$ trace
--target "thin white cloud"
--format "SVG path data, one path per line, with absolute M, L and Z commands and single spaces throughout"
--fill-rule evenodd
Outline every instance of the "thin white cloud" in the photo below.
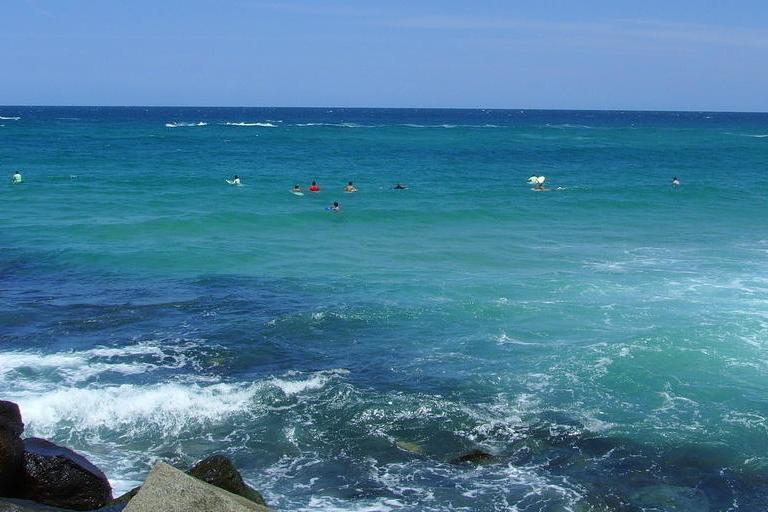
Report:
M 664 22 L 641 20 L 619 20 L 599 22 L 576 22 L 520 19 L 510 18 L 475 18 L 448 16 L 424 16 L 398 19 L 384 24 L 394 27 L 425 30 L 466 31 L 497 32 L 501 33 L 548 34 L 554 33 L 562 37 L 590 38 L 597 44 L 602 41 L 612 43 L 618 40 L 637 41 L 660 41 L 696 44 L 711 44 L 723 46 L 738 46 L 760 48 L 768 48 L 768 31 L 750 28 L 686 23 Z

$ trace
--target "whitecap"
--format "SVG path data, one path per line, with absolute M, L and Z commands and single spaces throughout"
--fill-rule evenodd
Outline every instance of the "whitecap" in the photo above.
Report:
M 252 127 L 278 127 L 271 122 L 227 122 L 223 125 L 229 126 Z
M 250 413 L 254 407 L 254 399 L 263 392 L 263 384 L 229 384 L 221 383 L 205 386 L 194 384 L 165 383 L 145 386 L 129 384 L 116 386 L 81 388 L 61 388 L 45 393 L 25 394 L 14 398 L 24 412 L 24 417 L 28 432 L 36 436 L 53 437 L 64 425 L 69 430 L 96 434 L 101 431 L 116 432 L 125 437 L 132 438 L 160 432 L 166 435 L 175 435 L 195 425 L 222 423 L 234 415 Z
M 167 122 L 169 123 L 165 123 L 165 126 L 169 128 L 186 127 L 205 126 L 209 123 L 203 122 L 192 123 L 186 122 Z
M 12 117 L 0 116 L 0 120 L 10 120 L 17 121 L 21 119 L 21 117 Z
M 347 370 L 333 370 L 318 372 L 305 379 L 274 378 L 267 383 L 278 388 L 287 396 L 291 396 L 302 393 L 306 391 L 311 391 L 321 389 L 334 377 L 347 374 Z M 287 375 L 296 375 L 293 371 Z

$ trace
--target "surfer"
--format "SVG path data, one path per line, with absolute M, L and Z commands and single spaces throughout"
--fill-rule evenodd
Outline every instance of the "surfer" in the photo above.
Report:
M 301 193 L 301 189 L 299 185 L 297 184 L 295 184 L 292 189 L 291 192 L 295 194 L 296 193 Z
M 341 208 L 338 202 L 334 201 L 332 205 L 327 208 L 327 210 L 332 212 L 336 212 L 340 211 Z
M 675 176 L 672 180 L 672 186 L 674 187 L 678 187 L 680 186 L 680 182 L 679 178 Z
M 393 188 L 395 190 L 403 190 L 407 189 L 407 186 L 404 185 L 398 182 Z
M 11 181 L 14 184 L 18 184 L 22 182 L 22 177 L 21 172 L 17 170 L 12 176 Z
M 358 189 L 354 186 L 352 181 L 349 181 L 347 185 L 345 186 L 344 191 L 344 192 L 349 193 L 353 193 L 358 191 Z
M 315 192 L 315 193 L 320 191 L 320 188 L 314 180 L 309 187 L 308 190 L 311 192 Z
M 545 190 L 544 185 L 546 178 L 545 176 L 535 176 L 535 175 L 528 178 L 528 183 L 534 185 L 534 190 L 539 191 Z
M 228 183 L 232 185 L 239 186 L 241 185 L 241 181 L 238 175 L 235 175 L 232 180 L 227 180 Z

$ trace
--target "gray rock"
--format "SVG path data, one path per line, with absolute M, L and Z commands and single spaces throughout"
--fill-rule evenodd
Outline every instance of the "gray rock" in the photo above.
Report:
M 155 465 L 138 493 L 129 503 L 123 512 L 187 512 L 191 511 L 200 512 L 269 512 L 268 508 L 214 486 L 201 481 L 183 472 L 164 463 L 160 462 Z
M 191 469 L 187 473 L 192 476 L 207 483 L 248 499 L 258 504 L 266 506 L 266 503 L 260 493 L 246 484 L 243 480 L 241 475 L 229 459 L 222 455 L 214 455 L 199 462 Z
M 0 401 L 0 495 L 5 496 L 12 494 L 19 488 L 23 472 L 23 459 L 24 447 L 20 436 L 23 431 L 24 427 L 18 405 L 8 401 Z
M 39 503 L 76 510 L 92 510 L 106 505 L 112 500 L 111 487 L 105 475 L 84 457 L 71 450 L 39 438 L 29 438 L 24 440 L 24 480 L 22 490 L 22 497 Z

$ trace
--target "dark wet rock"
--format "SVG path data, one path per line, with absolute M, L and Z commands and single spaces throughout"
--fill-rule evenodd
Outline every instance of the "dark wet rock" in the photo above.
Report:
M 67 512 L 67 509 L 63 509 L 40 504 L 32 501 L 3 498 L 0 498 L 0 512 Z
M 222 455 L 214 455 L 199 462 L 191 469 L 187 473 L 192 476 L 210 484 L 252 501 L 258 504 L 266 506 L 266 503 L 260 493 L 246 484 L 239 472 L 230 460 L 226 457 Z
M 491 454 L 478 449 L 473 450 L 453 459 L 449 461 L 452 464 L 471 464 L 478 465 L 491 463 L 495 461 L 495 457 Z
M 23 471 L 23 458 L 24 446 L 20 437 L 24 428 L 19 408 L 17 404 L 7 401 L 0 401 L 0 495 L 7 496 L 19 488 Z
M 157 463 L 136 495 L 123 511 L 127 512 L 268 512 L 269 509 L 250 500 L 206 483 L 164 463 Z
M 29 438 L 24 440 L 24 481 L 22 497 L 44 504 L 76 510 L 92 510 L 106 505 L 112 500 L 111 487 L 105 475 L 84 457 L 71 450 L 38 438 Z

